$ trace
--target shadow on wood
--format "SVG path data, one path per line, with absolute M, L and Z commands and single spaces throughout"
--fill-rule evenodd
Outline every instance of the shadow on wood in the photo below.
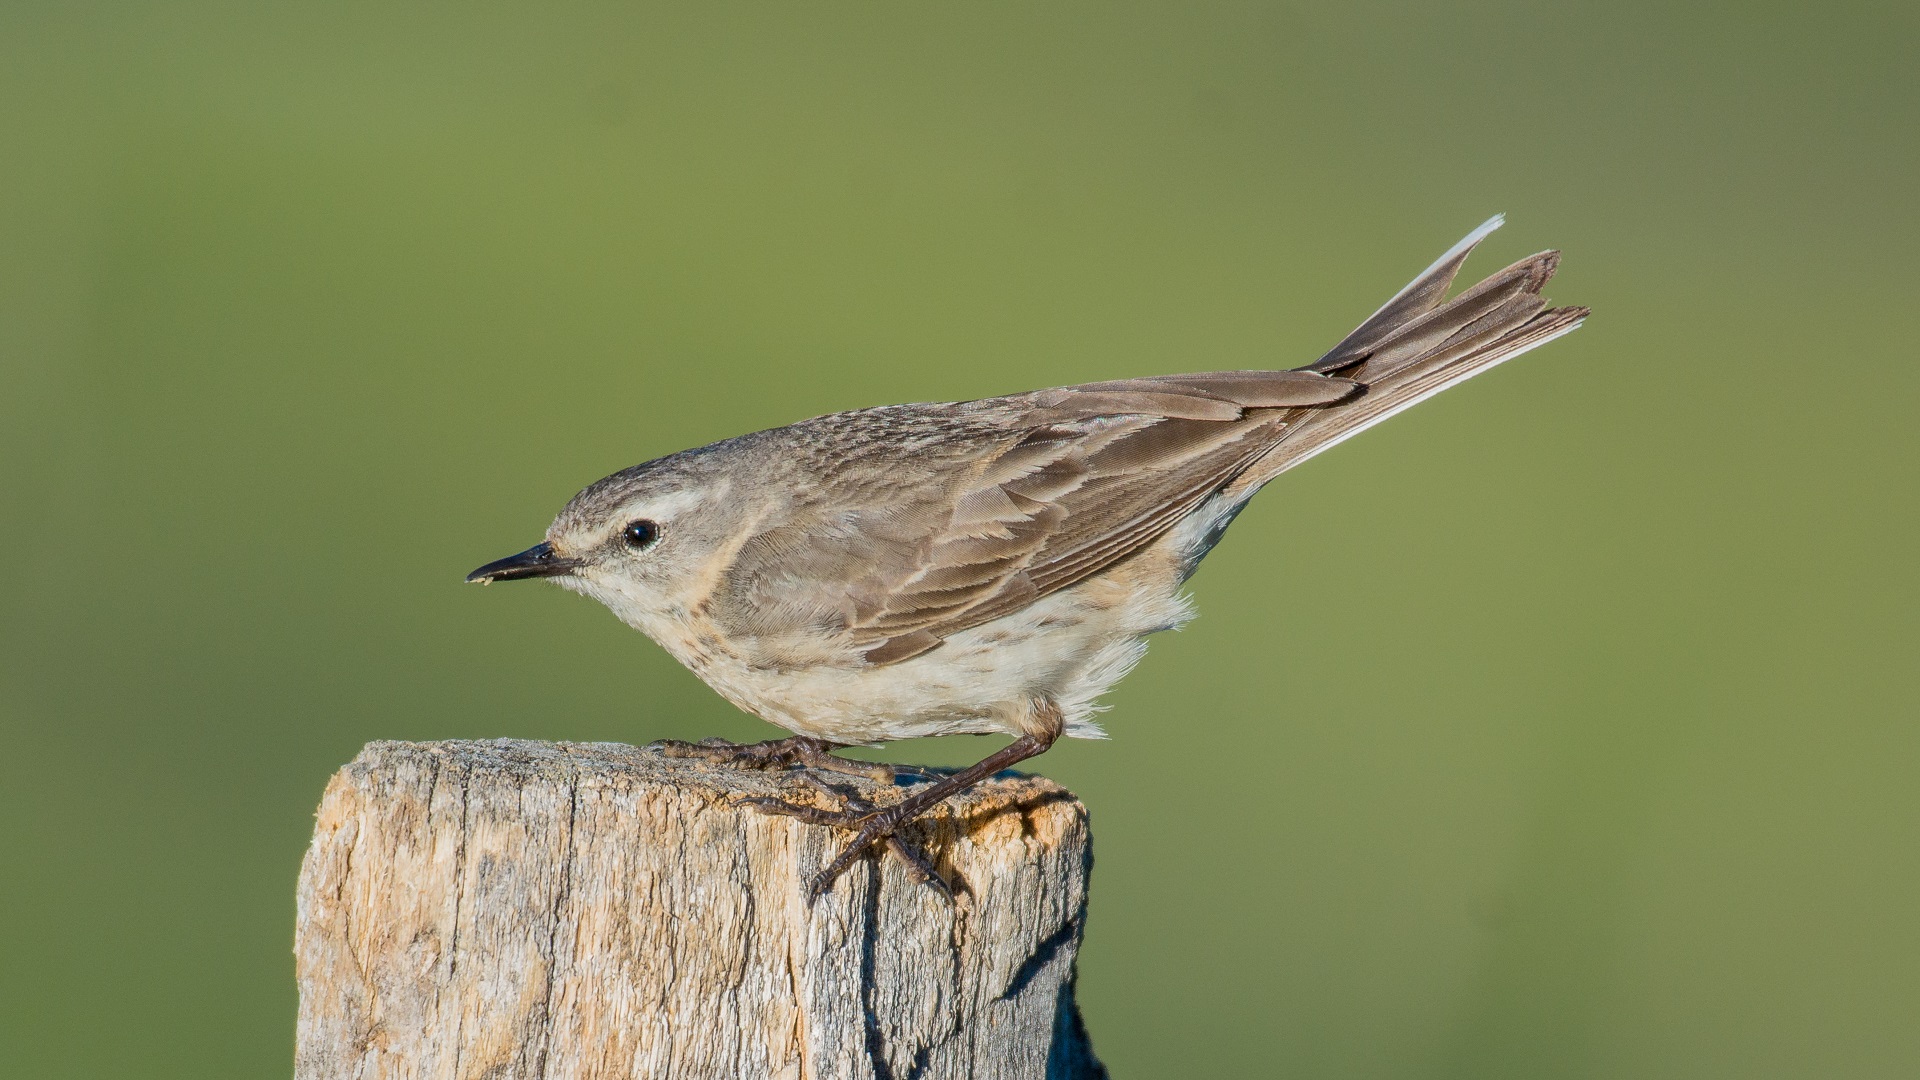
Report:
M 356 1077 L 541 1078 L 1104 1078 L 1087 1044 L 1073 996 L 1074 962 L 1083 927 L 1091 853 L 1085 808 L 1044 778 L 1004 775 L 947 804 L 912 834 L 961 885 L 953 902 L 911 880 L 894 859 L 861 861 L 812 907 L 805 886 L 845 834 L 733 805 L 740 796 L 818 797 L 793 775 L 727 769 L 621 745 L 508 742 L 372 743 L 328 785 L 299 884 L 296 953 L 300 999 L 296 1075 L 304 1080 Z M 824 781 L 871 794 L 879 784 L 821 773 Z

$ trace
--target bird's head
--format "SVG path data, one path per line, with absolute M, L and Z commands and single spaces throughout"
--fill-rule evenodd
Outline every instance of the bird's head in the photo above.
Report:
M 723 461 L 715 461 L 717 447 L 673 455 L 610 475 L 579 492 L 554 519 L 544 541 L 524 551 L 477 568 L 465 577 L 471 584 L 541 577 L 602 602 L 624 621 L 659 640 L 670 624 L 679 622 L 708 592 L 752 509 L 742 503 Z

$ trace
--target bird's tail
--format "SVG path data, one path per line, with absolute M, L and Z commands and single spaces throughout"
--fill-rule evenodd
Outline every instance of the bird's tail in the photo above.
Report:
M 1456 274 L 1475 246 L 1505 221 L 1497 215 L 1464 238 L 1325 355 L 1301 370 L 1341 376 L 1364 384 L 1365 392 L 1327 406 L 1303 410 L 1276 444 L 1229 487 L 1248 493 L 1282 472 L 1441 391 L 1577 328 L 1589 312 L 1585 307 L 1550 308 L 1539 293 L 1558 266 L 1559 252 L 1550 250 L 1516 262 L 1449 301 L 1442 302 Z

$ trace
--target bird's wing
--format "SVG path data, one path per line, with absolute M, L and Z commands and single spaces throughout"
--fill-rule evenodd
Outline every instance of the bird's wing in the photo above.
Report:
M 1272 446 L 1295 411 L 1339 402 L 1360 389 L 1350 380 L 1304 371 L 1248 371 L 1193 374 L 1089 384 L 959 405 L 897 407 L 821 418 L 801 451 L 820 480 L 812 496 L 790 516 L 747 541 L 724 575 L 715 610 L 740 637 L 760 639 L 773 662 L 830 629 L 869 664 L 891 664 L 934 648 L 948 635 L 992 620 L 1099 572 L 1147 546 Z

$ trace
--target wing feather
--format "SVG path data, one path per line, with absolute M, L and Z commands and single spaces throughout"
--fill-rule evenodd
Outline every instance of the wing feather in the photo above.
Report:
M 948 527 L 920 552 L 912 567 L 875 566 L 855 587 L 857 591 L 885 596 L 847 626 L 852 641 L 872 664 L 918 655 L 895 641 L 910 634 L 944 637 L 1019 609 L 1038 596 L 1080 581 L 1149 544 L 1272 445 L 1282 427 L 1269 412 L 1250 414 L 1236 406 L 1233 421 L 1135 414 L 1128 424 L 1099 426 L 1088 437 L 1065 441 L 1051 420 L 996 455 L 958 495 Z M 984 508 L 991 508 L 993 523 L 1008 532 L 1006 541 L 981 537 L 976 526 Z M 1029 438 L 1046 445 L 1052 461 L 1031 469 Z M 1018 469 L 1001 467 L 1008 457 L 1022 463 Z M 1004 516 L 1010 506 L 1023 516 L 1013 521 Z

